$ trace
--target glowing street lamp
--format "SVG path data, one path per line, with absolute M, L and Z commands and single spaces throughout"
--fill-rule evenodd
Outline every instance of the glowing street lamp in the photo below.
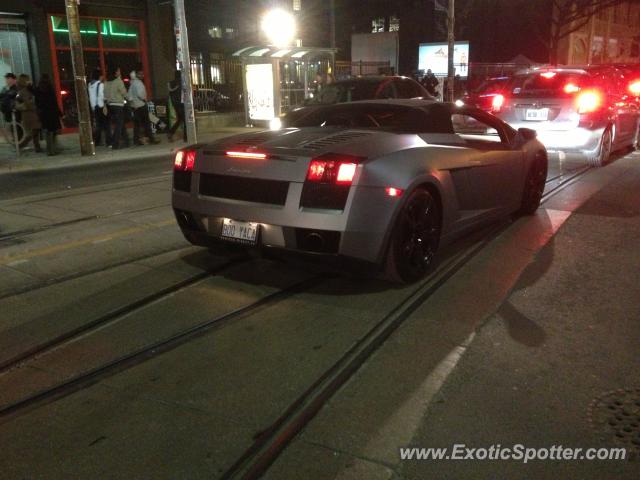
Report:
M 263 31 L 273 46 L 282 47 L 291 45 L 296 33 L 296 27 L 293 15 L 281 9 L 276 9 L 268 12 L 263 16 L 261 26 Z

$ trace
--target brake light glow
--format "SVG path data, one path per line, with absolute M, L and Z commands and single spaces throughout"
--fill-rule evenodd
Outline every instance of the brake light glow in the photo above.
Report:
M 333 154 L 329 153 L 321 156 L 311 161 L 308 170 L 306 180 L 310 182 L 323 183 L 330 183 L 340 185 L 350 185 L 353 181 L 360 158 L 347 155 Z
M 492 112 L 500 112 L 504 104 L 505 99 L 504 95 L 498 94 L 493 97 L 492 102 Z
M 629 90 L 632 94 L 636 96 L 640 96 L 640 80 L 630 83 Z
M 69 94 L 70 93 L 66 90 L 61 90 L 60 92 L 61 96 L 65 96 Z
M 194 167 L 195 162 L 196 152 L 192 150 L 181 150 L 176 153 L 174 164 L 174 170 L 181 171 L 192 171 Z
M 602 103 L 602 97 L 598 92 L 594 91 L 585 91 L 578 96 L 577 101 L 578 113 L 582 114 L 586 113 L 590 113 L 594 112 L 599 109 Z
M 553 78 L 558 74 L 555 72 L 544 72 L 540 74 L 543 78 L 547 79 L 551 79 Z
M 581 89 L 580 87 L 574 84 L 570 83 L 569 83 L 565 85 L 564 90 L 565 93 L 570 94 L 579 92 Z
M 386 194 L 391 197 L 398 197 L 402 195 L 403 191 L 403 190 L 392 187 L 387 187 L 385 190 Z
M 231 158 L 250 159 L 254 159 L 263 160 L 267 158 L 267 156 L 265 153 L 253 152 L 231 151 L 227 151 L 226 156 Z

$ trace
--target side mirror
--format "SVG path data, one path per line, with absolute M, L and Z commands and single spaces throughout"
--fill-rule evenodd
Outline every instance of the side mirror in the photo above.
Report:
M 518 131 L 518 135 L 526 142 L 533 140 L 537 138 L 537 133 L 535 130 L 527 128 L 519 128 Z

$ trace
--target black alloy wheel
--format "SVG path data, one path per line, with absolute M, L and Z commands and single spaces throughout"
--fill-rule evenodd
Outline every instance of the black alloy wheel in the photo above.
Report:
M 531 215 L 535 213 L 539 206 L 545 189 L 548 170 L 548 161 L 545 152 L 538 152 L 528 171 L 523 191 L 523 196 L 520 209 L 520 213 L 526 215 Z
M 423 189 L 417 189 L 410 193 L 395 223 L 387 259 L 387 271 L 391 279 L 405 283 L 412 283 L 424 277 L 429 271 L 433 264 L 435 255 L 439 245 L 441 225 L 441 211 L 437 202 L 429 192 Z

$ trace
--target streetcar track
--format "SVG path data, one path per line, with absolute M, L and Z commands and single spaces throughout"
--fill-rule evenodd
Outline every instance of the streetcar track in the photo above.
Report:
M 93 320 L 45 341 L 8 359 L 0 361 L 0 375 L 36 359 L 41 356 L 65 345 L 73 341 L 82 335 L 86 335 L 92 331 L 116 323 L 118 319 L 140 310 L 162 299 L 179 292 L 227 269 L 245 261 L 249 258 L 245 256 L 237 258 L 233 258 L 214 267 L 198 273 L 123 306 L 110 311 Z
M 249 480 L 260 478 L 293 440 L 309 423 L 327 403 L 360 369 L 404 322 L 491 242 L 507 228 L 508 223 L 496 227 L 481 240 L 452 259 L 447 265 L 424 281 L 397 305 L 364 335 L 285 410 L 281 416 L 255 438 L 254 442 L 220 478 L 226 480 L 238 479 Z M 586 167 L 570 176 L 560 185 L 547 192 L 541 201 L 541 205 L 563 189 L 573 184 L 580 177 L 589 171 L 592 167 Z
M 26 236 L 56 228 L 59 228 L 86 222 L 89 221 L 102 220 L 130 214 L 139 213 L 156 209 L 171 206 L 170 202 L 165 204 L 157 205 L 126 211 L 116 212 L 104 215 L 92 215 L 65 221 L 47 224 L 33 227 L 26 229 L 9 232 L 0 235 L 0 244 L 5 241 L 12 240 Z
M 32 407 L 36 408 L 41 405 L 54 401 L 89 387 L 111 376 L 178 347 L 184 344 L 249 313 L 283 300 L 295 294 L 308 290 L 328 277 L 324 275 L 315 275 L 290 286 L 267 295 L 253 302 L 221 315 L 183 330 L 169 337 L 152 343 L 102 365 L 68 379 L 55 385 L 4 406 L 0 407 L 0 420 L 13 415 L 18 414 Z
M 169 253 L 194 248 L 192 245 L 181 245 L 177 247 L 173 246 L 168 248 L 138 256 L 117 262 L 87 270 L 64 275 L 43 280 L 38 283 L 29 285 L 10 291 L 0 294 L 0 300 L 36 291 L 45 288 L 60 284 L 69 281 L 75 280 L 83 277 L 101 273 L 120 267 L 142 261 Z

